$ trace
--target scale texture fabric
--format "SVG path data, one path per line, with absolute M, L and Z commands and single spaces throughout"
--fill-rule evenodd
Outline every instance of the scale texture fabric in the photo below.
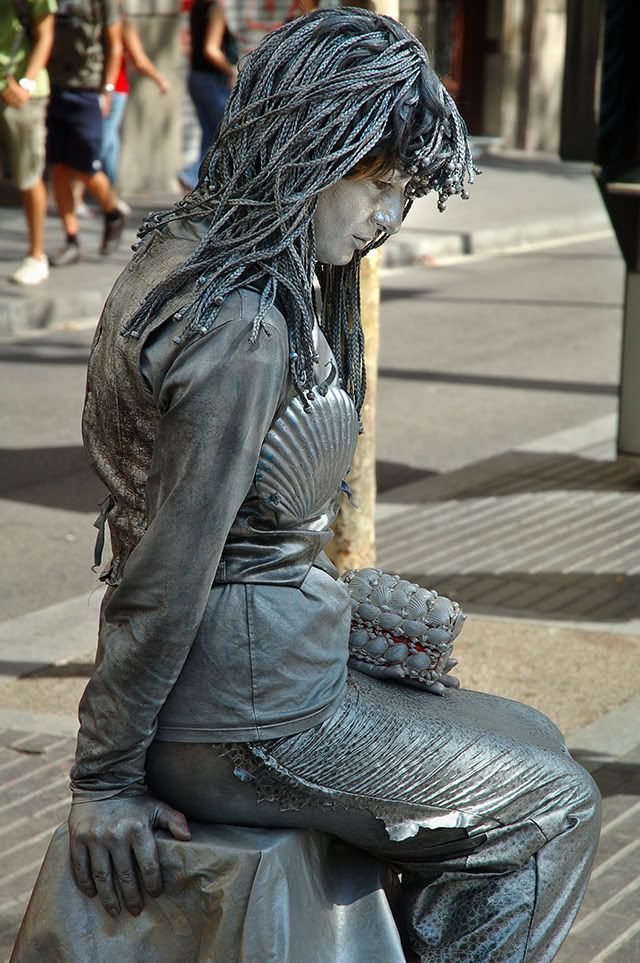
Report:
M 584 897 L 600 829 L 600 796 L 589 774 L 572 759 L 556 726 L 536 709 L 489 694 L 451 688 L 441 698 L 353 671 L 342 707 L 322 724 L 297 735 L 241 746 L 215 747 L 234 762 L 239 779 L 252 779 L 258 798 L 308 813 L 326 806 L 333 810 L 335 825 L 323 820 L 322 826 L 401 868 L 409 934 L 423 963 L 549 963 L 558 952 Z M 367 841 L 355 839 L 352 826 L 345 832 L 345 815 L 355 810 L 374 815 L 385 829 Z M 443 834 L 450 842 L 453 830 L 463 831 L 442 857 Z
M 359 960 L 404 963 L 405 958 L 390 906 L 397 884 L 394 874 L 364 852 L 345 846 L 327 834 L 308 831 L 245 829 L 227 826 L 204 826 L 192 823 L 193 840 L 186 845 L 160 833 L 158 839 L 165 883 L 164 893 L 157 900 L 147 898 L 144 910 L 137 919 L 124 912 L 114 920 L 107 915 L 97 898 L 90 900 L 80 894 L 71 878 L 66 827 L 59 827 L 52 840 L 18 936 L 11 963 L 209 963 L 349 963 Z

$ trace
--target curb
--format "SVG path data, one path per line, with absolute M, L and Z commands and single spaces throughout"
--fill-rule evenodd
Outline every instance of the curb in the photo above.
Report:
M 410 228 L 403 236 L 393 237 L 384 245 L 382 268 L 398 268 L 424 263 L 435 258 L 466 255 L 498 253 L 507 248 L 517 247 L 565 237 L 570 238 L 605 230 L 611 232 L 611 223 L 604 209 L 584 212 L 567 217 L 547 218 L 543 220 L 517 223 L 489 225 L 468 231 L 458 232 L 412 232 Z
M 622 704 L 612 709 L 600 718 L 568 735 L 566 743 L 572 752 L 580 751 L 586 758 L 581 759 L 581 763 L 591 774 L 616 759 L 633 751 L 640 743 L 640 731 L 638 725 L 640 718 L 640 692 Z
M 98 615 L 104 589 L 100 584 L 91 594 L 86 593 L 0 623 L 0 700 L 3 683 L 69 659 L 96 646 Z
M 402 236 L 391 238 L 383 248 L 382 268 L 386 270 L 404 268 L 427 263 L 439 258 L 479 254 L 499 253 L 507 249 L 566 237 L 574 239 L 582 235 L 604 230 L 612 231 L 605 209 L 587 211 L 566 216 L 514 223 L 487 225 L 468 231 L 449 232 L 431 231 L 416 231 L 409 227 Z M 62 291 L 49 290 L 45 287 L 23 292 L 18 286 L 0 286 L 0 337 L 16 337 L 28 331 L 45 329 L 67 322 L 98 318 L 105 300 L 123 265 L 114 265 L 113 277 L 92 280 L 91 287 L 76 287 L 78 280 L 69 275 L 70 287 Z
M 48 296 L 18 295 L 13 297 L 0 292 L 0 336 L 5 338 L 19 336 L 26 331 L 46 329 L 65 322 L 93 318 L 97 321 L 113 282 L 93 290 L 73 291 L 67 294 L 52 294 Z

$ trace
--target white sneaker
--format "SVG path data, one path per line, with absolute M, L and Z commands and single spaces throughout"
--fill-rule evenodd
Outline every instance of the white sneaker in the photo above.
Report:
M 24 285 L 36 285 L 46 280 L 49 275 L 49 265 L 47 257 L 39 258 L 29 255 L 24 260 L 20 266 L 11 277 L 12 282 Z

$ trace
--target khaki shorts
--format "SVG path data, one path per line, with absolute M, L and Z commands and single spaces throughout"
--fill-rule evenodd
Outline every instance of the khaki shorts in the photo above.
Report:
M 42 178 L 45 162 L 46 127 L 45 121 L 48 97 L 39 97 L 28 101 L 18 108 L 8 106 L 0 97 L 0 159 L 2 167 L 8 161 L 12 181 L 21 192 L 30 189 Z

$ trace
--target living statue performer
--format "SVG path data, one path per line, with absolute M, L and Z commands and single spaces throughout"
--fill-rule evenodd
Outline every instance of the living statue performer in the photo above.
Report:
M 86 447 L 93 467 L 111 492 L 102 517 L 108 521 L 113 557 L 102 577 L 108 586 L 102 607 L 96 668 L 82 699 L 69 828 L 75 880 L 86 897 L 99 897 L 108 913 L 139 913 L 162 886 L 153 829 L 164 826 L 179 840 L 189 839 L 187 819 L 262 827 L 306 827 L 331 833 L 400 869 L 409 938 L 422 963 L 549 961 L 555 956 L 583 899 L 599 831 L 599 795 L 590 777 L 570 756 L 555 725 L 526 705 L 457 687 L 449 654 L 462 620 L 457 604 L 372 569 L 339 577 L 324 553 L 355 447 L 365 386 L 358 278 L 360 258 L 399 230 L 414 197 L 433 191 L 442 210 L 450 195 L 463 194 L 474 173 L 464 124 L 415 37 L 399 24 L 362 8 L 312 12 L 269 34 L 243 64 L 216 139 L 202 164 L 198 187 L 172 209 L 145 221 L 136 253 L 108 299 L 91 351 L 84 423 Z

